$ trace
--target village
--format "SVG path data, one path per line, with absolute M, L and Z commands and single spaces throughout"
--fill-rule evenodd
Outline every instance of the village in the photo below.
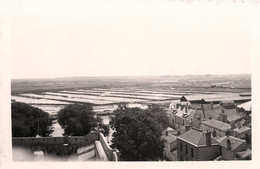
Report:
M 169 118 L 172 127 L 165 131 L 164 138 L 166 139 L 165 154 L 168 159 L 174 161 L 188 161 L 229 160 L 251 160 L 251 112 L 251 101 L 247 97 L 222 99 L 216 98 L 187 97 L 183 96 L 180 101 L 171 103 L 168 113 Z
M 161 134 L 161 140 L 164 140 L 163 161 L 211 161 L 234 160 L 251 160 L 252 141 L 251 120 L 251 93 L 247 92 L 204 92 L 192 90 L 188 87 L 185 89 L 163 89 L 157 88 L 153 90 L 138 88 L 114 88 L 106 89 L 98 88 L 85 90 L 79 89 L 68 91 L 44 92 L 40 94 L 24 93 L 12 96 L 12 103 L 22 102 L 47 111 L 54 122 L 54 131 L 51 137 L 13 137 L 13 147 L 21 147 L 29 149 L 30 158 L 24 159 L 20 159 L 19 155 L 14 155 L 14 160 L 22 161 L 31 160 L 49 160 L 58 159 L 64 161 L 121 161 L 119 150 L 111 147 L 113 137 L 114 129 L 110 128 L 107 136 L 94 131 L 87 135 L 83 136 L 63 136 L 63 130 L 57 121 L 57 112 L 62 109 L 67 105 L 76 103 L 83 104 L 86 102 L 94 102 L 93 109 L 94 114 L 102 119 L 105 125 L 109 125 L 115 111 L 119 109 L 120 105 L 124 105 L 128 108 L 137 108 L 141 110 L 146 110 L 151 105 L 158 105 L 162 108 L 160 114 L 166 114 L 168 121 L 168 126 Z

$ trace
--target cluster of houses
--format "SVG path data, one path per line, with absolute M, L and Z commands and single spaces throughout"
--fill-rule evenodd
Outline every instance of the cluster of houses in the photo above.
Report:
M 167 159 L 173 161 L 197 161 L 220 160 L 251 160 L 251 97 L 247 96 L 243 96 L 235 98 L 207 98 L 183 96 L 178 101 L 172 102 L 168 111 L 167 112 L 171 126 L 164 133 L 162 137 L 166 140 L 164 153 Z

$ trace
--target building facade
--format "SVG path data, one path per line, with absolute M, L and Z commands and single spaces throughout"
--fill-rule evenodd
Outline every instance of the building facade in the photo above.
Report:
M 212 160 L 219 156 L 220 154 L 220 150 L 218 144 L 218 143 L 215 139 L 211 137 L 211 133 L 209 132 L 205 132 L 195 129 L 191 129 L 178 137 L 177 140 L 177 156 L 179 161 L 203 161 Z

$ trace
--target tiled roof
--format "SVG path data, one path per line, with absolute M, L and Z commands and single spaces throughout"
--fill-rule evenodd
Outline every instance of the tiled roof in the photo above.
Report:
M 221 111 L 220 109 L 213 109 L 211 110 L 204 110 L 205 115 L 205 119 L 203 113 L 203 111 L 201 110 L 196 110 L 196 114 L 195 112 L 193 115 L 194 116 L 189 118 L 196 119 L 197 117 L 198 116 L 199 116 L 201 120 L 205 120 L 209 118 L 209 116 L 213 119 L 217 119 L 219 113 L 220 115 Z
M 178 137 L 178 138 L 182 140 L 190 143 L 196 146 L 206 146 L 206 137 L 204 132 L 198 130 L 192 129 L 188 131 Z M 215 140 L 216 139 L 211 138 L 211 142 L 212 146 L 213 144 L 215 145 L 219 143 Z
M 185 106 L 181 107 L 180 105 L 175 115 L 177 116 L 186 118 L 187 120 L 191 120 L 196 121 L 198 116 L 200 117 L 201 121 L 209 120 L 209 116 L 213 119 L 217 120 L 219 115 L 220 114 L 222 113 L 221 106 L 217 107 L 214 107 L 212 110 L 211 107 L 209 104 L 206 104 L 205 108 L 204 106 L 204 114 L 198 104 L 197 106 L 199 108 L 193 108 L 192 106 L 188 106 L 187 108 L 187 112 L 186 113 Z M 241 118 L 242 117 L 238 114 L 236 109 L 234 108 L 232 109 L 224 109 L 224 111 L 227 116 L 227 120 L 231 122 L 231 121 L 235 121 Z M 205 118 L 204 116 L 205 114 Z
M 205 101 L 206 102 L 222 101 L 231 101 L 229 100 L 235 101 L 250 100 L 251 100 L 251 96 L 246 97 L 234 96 L 235 97 L 231 96 L 227 96 L 227 97 L 211 98 L 203 98 Z
M 234 101 L 251 100 L 251 96 L 245 96 L 243 97 L 238 94 L 230 93 L 223 94 L 223 93 L 221 94 L 202 94 L 192 95 L 188 95 L 182 96 L 180 100 L 186 101 L 201 101 L 202 99 L 206 102 L 212 102 L 216 101 L 218 102 L 222 101 L 225 102 Z
M 246 131 L 251 130 L 251 128 L 244 126 L 243 127 L 234 129 L 234 131 L 239 132 L 237 133 L 242 133 Z
M 221 121 L 216 120 L 214 119 L 210 119 L 212 120 L 203 121 L 202 124 L 204 124 L 208 126 L 210 126 L 217 129 L 224 131 L 228 131 L 226 130 L 231 129 L 231 125 L 228 124 Z
M 239 156 L 243 159 L 247 157 L 251 157 L 252 155 L 252 151 L 249 149 L 247 149 L 247 150 L 239 152 L 238 153 Z
M 219 102 L 223 103 L 221 104 L 234 104 L 236 103 L 232 100 L 224 100 Z
M 231 115 L 227 116 L 228 121 L 230 122 L 238 120 L 242 118 L 240 115 L 236 114 L 235 115 Z
M 201 110 L 196 109 L 195 112 L 196 113 L 190 113 L 189 117 L 186 119 L 191 119 L 196 120 L 197 116 L 199 116 L 202 121 L 209 120 L 209 116 L 210 116 L 212 120 L 213 119 L 217 120 L 218 119 L 218 115 L 222 112 L 220 108 L 215 108 L 217 109 L 210 109 L 204 110 L 205 117 L 204 119 L 203 111 Z M 224 109 L 227 116 L 228 121 L 233 121 L 241 118 L 241 116 L 237 113 L 236 109 Z
M 177 140 L 177 137 L 173 135 L 167 135 L 169 136 L 163 135 L 162 137 L 166 142 L 171 143 Z
M 229 122 L 234 121 L 240 119 L 241 117 L 238 113 L 236 109 L 224 109 L 225 113 L 226 115 L 227 113 L 227 117 L 228 121 L 231 121 Z
M 228 138 L 231 142 L 231 150 L 235 150 L 240 146 L 244 144 L 246 144 L 246 143 L 245 141 L 235 137 L 231 136 L 225 136 L 223 140 L 219 143 L 219 146 L 227 148 L 227 140 Z

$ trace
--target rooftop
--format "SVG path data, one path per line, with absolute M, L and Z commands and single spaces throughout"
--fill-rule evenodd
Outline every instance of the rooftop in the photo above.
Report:
M 240 159 L 244 159 L 248 157 L 251 158 L 252 154 L 252 151 L 249 149 L 246 150 L 241 152 L 236 153 L 240 156 Z
M 222 93 L 216 93 L 214 94 L 202 94 L 190 95 L 182 96 L 180 100 L 181 101 L 201 101 L 202 99 L 207 102 L 216 101 L 232 101 L 247 100 L 251 100 L 251 96 L 240 96 L 239 94 L 229 93 L 224 94 Z
M 252 103 L 253 102 L 249 101 L 247 102 L 246 102 L 242 104 L 237 106 L 237 107 L 242 108 L 247 111 L 251 111 L 251 107 Z
M 180 106 L 177 111 L 176 114 L 176 116 L 182 117 L 186 117 L 193 113 L 194 111 L 195 113 L 195 110 L 190 108 L 190 107 L 185 108 L 184 106 L 183 108 Z M 187 109 L 187 113 L 186 111 Z
M 198 147 L 199 146 L 206 146 L 206 139 L 205 132 L 200 131 L 195 129 L 192 129 L 188 131 L 178 137 L 178 139 L 180 139 L 194 145 Z M 211 137 L 211 144 L 213 145 L 217 145 L 218 143 L 215 139 Z
M 204 114 L 203 114 L 203 111 L 201 110 L 196 109 L 194 113 L 192 114 L 191 115 L 189 118 L 190 119 L 196 120 L 197 116 L 199 116 L 201 120 L 208 120 L 209 116 L 213 119 L 217 119 L 219 113 L 220 115 L 221 111 L 220 109 L 204 110 L 204 113 Z M 204 116 L 205 113 L 205 119 Z
M 216 120 L 214 119 L 210 119 L 212 120 L 203 121 L 202 124 L 204 124 L 208 126 L 212 126 L 211 127 L 224 131 L 225 131 L 229 129 L 231 129 L 231 125 L 228 124 L 221 121 Z
M 245 141 L 235 137 L 231 136 L 224 136 L 224 138 L 219 144 L 219 146 L 227 148 L 227 140 L 229 139 L 231 142 L 231 150 L 235 150 L 239 147 L 244 144 L 246 144 L 246 143 Z
M 227 113 L 227 118 L 229 122 L 234 121 L 235 121 L 241 118 L 241 117 L 238 113 L 236 109 L 224 109 L 225 113 L 226 115 Z
M 163 135 L 162 138 L 168 143 L 172 143 L 177 140 L 177 137 L 171 134 L 167 135 L 169 136 Z
M 234 131 L 239 132 L 237 133 L 242 133 L 246 131 L 250 130 L 252 129 L 246 126 L 242 126 L 244 127 L 234 129 Z

